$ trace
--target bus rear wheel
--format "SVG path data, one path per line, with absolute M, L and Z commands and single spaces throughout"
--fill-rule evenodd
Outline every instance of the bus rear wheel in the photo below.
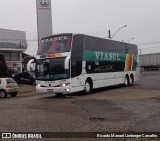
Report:
M 130 77 L 126 76 L 125 75 L 124 86 L 129 86 L 130 84 L 129 78 Z
M 130 77 L 130 85 L 133 85 L 134 81 L 134 76 L 132 74 Z
M 90 81 L 88 80 L 86 80 L 85 85 L 84 93 L 86 94 L 90 94 L 92 90 L 92 86 Z

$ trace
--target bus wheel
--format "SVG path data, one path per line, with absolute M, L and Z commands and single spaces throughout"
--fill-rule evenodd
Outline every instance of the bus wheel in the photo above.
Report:
M 134 81 L 134 79 L 133 75 L 131 75 L 130 80 L 130 85 L 133 85 Z
M 129 86 L 130 85 L 129 78 L 128 76 L 125 77 L 124 86 Z
M 91 83 L 88 79 L 85 83 L 85 86 L 84 93 L 87 94 L 91 93 L 92 87 Z

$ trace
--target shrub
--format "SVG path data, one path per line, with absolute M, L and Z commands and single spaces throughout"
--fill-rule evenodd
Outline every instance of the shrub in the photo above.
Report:
M 0 77 L 8 77 L 9 75 L 8 68 L 7 68 L 4 56 L 1 54 L 0 55 Z

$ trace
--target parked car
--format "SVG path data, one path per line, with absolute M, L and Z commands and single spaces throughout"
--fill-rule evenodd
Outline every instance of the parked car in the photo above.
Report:
M 35 73 L 33 72 L 25 72 L 17 74 L 14 78 L 17 83 L 22 84 L 30 84 L 35 85 Z
M 0 97 L 4 98 L 7 97 L 8 93 L 9 94 L 13 97 L 15 97 L 17 94 L 19 90 L 19 88 L 17 84 L 13 78 L 0 78 Z

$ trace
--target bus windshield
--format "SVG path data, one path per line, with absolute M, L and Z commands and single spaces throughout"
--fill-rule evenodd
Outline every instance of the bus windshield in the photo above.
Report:
M 53 80 L 58 80 L 65 79 L 69 78 L 69 71 L 67 70 L 65 70 L 64 65 L 65 61 L 65 57 L 61 57 L 59 58 L 43 59 L 37 60 L 36 67 L 36 79 L 39 80 L 44 80 L 48 81 Z
M 53 36 L 45 38 L 44 37 L 41 41 L 41 45 L 38 49 L 38 53 L 37 53 L 38 55 L 45 54 L 57 53 L 70 52 L 71 46 L 71 40 L 72 36 L 70 35 L 62 35 L 60 36 Z

